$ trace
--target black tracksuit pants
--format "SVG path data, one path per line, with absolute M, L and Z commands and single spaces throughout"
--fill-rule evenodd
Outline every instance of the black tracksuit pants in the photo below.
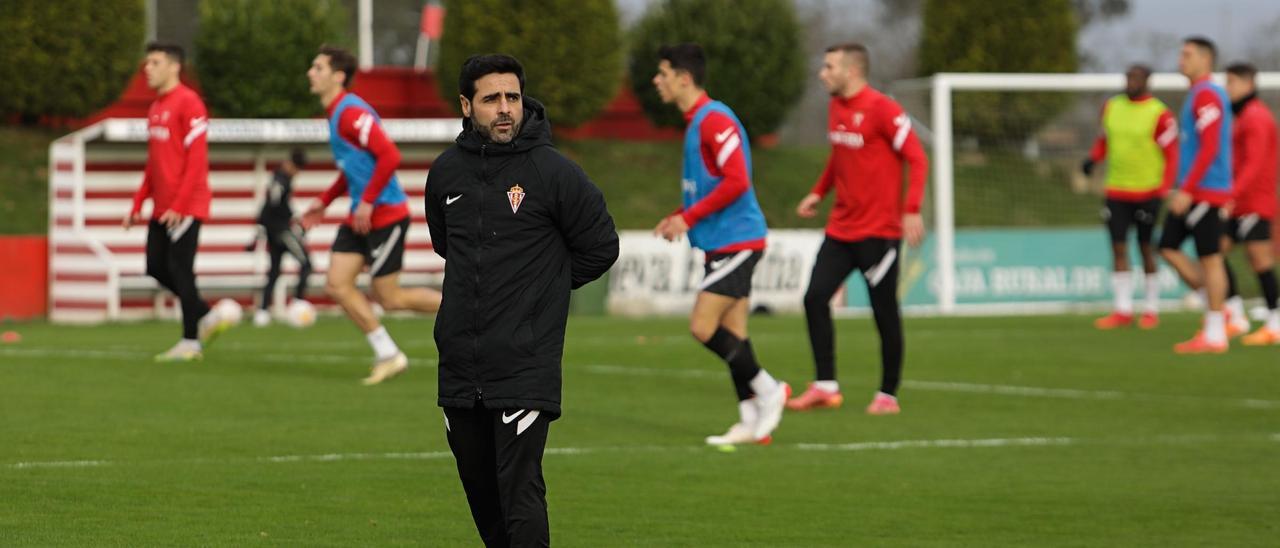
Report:
M 264 286 L 260 306 L 264 310 L 269 309 L 276 283 L 281 274 L 283 258 L 285 254 L 292 256 L 299 264 L 299 280 L 294 292 L 294 299 L 299 300 L 305 299 L 308 279 L 312 271 L 312 267 L 305 243 L 300 235 L 292 229 L 287 228 L 272 232 L 268 230 L 267 239 L 267 248 L 270 259 L 270 268 L 268 272 L 267 282 Z
M 478 532 L 487 547 L 549 546 L 549 526 L 547 514 L 546 489 L 542 474 L 542 459 L 552 417 L 535 410 L 503 409 L 486 409 L 478 404 L 472 409 L 444 408 L 447 439 L 456 460 L 459 473 Z
M 845 242 L 828 238 L 823 242 L 818 253 L 804 299 L 805 312 L 816 369 L 816 380 L 836 380 L 834 329 L 830 301 L 854 269 L 861 271 L 867 283 L 874 320 L 881 339 L 882 381 L 880 391 L 895 396 L 900 383 L 904 350 L 904 341 L 900 307 L 897 297 L 900 241 L 871 238 L 855 242 Z
M 178 297 L 181 304 L 184 339 L 198 339 L 198 321 L 209 312 L 210 307 L 201 297 L 196 284 L 194 265 L 198 244 L 201 221 L 193 218 L 188 218 L 171 229 L 154 220 L 150 220 L 146 248 L 146 272 L 162 286 Z

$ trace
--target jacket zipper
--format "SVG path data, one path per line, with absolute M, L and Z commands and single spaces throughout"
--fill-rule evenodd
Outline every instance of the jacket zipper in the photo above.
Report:
M 483 208 L 485 192 L 487 186 L 486 157 L 487 145 L 481 144 L 481 186 L 479 196 L 479 211 L 477 217 L 477 243 L 476 264 L 474 280 L 475 296 L 473 304 L 475 311 L 473 315 L 474 324 L 473 345 L 473 370 L 480 365 L 479 346 L 479 340 L 481 321 L 481 257 L 485 243 L 483 232 Z M 478 376 L 472 378 L 475 385 L 477 401 L 483 401 L 483 395 Z

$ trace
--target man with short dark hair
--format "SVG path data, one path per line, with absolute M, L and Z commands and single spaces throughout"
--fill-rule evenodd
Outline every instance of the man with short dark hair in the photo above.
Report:
M 1257 96 L 1256 79 L 1257 70 L 1252 64 L 1238 63 L 1227 67 L 1226 91 L 1231 101 L 1234 120 L 1232 135 L 1233 197 L 1228 207 L 1229 215 L 1227 233 L 1223 238 L 1223 253 L 1228 253 L 1234 243 L 1243 244 L 1250 265 L 1257 276 L 1268 311 L 1264 325 L 1254 332 L 1243 337 L 1240 342 L 1248 346 L 1256 346 L 1280 344 L 1280 310 L 1277 305 L 1280 295 L 1275 274 L 1271 231 L 1277 205 L 1277 149 L 1280 145 L 1276 123 L 1271 111 Z M 1226 269 L 1229 287 L 1226 307 L 1230 316 L 1228 330 L 1234 334 L 1244 334 L 1249 328 L 1248 319 L 1229 265 Z
M 1129 263 L 1128 234 L 1131 226 L 1136 227 L 1136 237 L 1143 263 L 1145 299 L 1144 310 L 1137 323 L 1142 330 L 1158 327 L 1159 281 L 1152 237 L 1163 199 L 1172 185 L 1177 169 L 1178 129 L 1171 112 L 1160 100 L 1151 95 L 1148 84 L 1152 69 L 1142 65 L 1133 65 L 1126 71 L 1126 91 L 1107 100 L 1102 112 L 1102 130 L 1081 169 L 1086 176 L 1092 175 L 1095 165 L 1105 160 L 1107 164 L 1105 205 L 1102 213 L 1110 237 L 1113 260 L 1112 284 L 1114 305 L 1112 313 L 1094 321 L 1095 328 L 1106 330 L 1134 325 L 1134 279 Z
M 426 181 L 427 220 L 435 252 L 445 259 L 444 295 L 434 334 L 440 357 L 438 403 L 443 409 L 446 434 L 477 528 L 485 546 L 546 546 L 550 541 L 542 462 L 550 423 L 561 415 L 561 366 L 570 292 L 602 276 L 618 257 L 618 237 L 601 192 L 578 166 L 554 149 L 547 112 L 539 102 L 524 95 L 524 71 L 518 60 L 506 55 L 476 55 L 464 61 L 459 80 L 459 101 L 465 120 L 454 144 L 436 159 Z
M 271 323 L 270 306 L 274 289 L 282 270 L 283 256 L 287 254 L 293 257 L 299 264 L 298 282 L 294 291 L 294 301 L 305 300 L 308 279 L 313 269 L 300 224 L 294 218 L 291 203 L 294 177 L 307 163 L 305 151 L 295 147 L 274 172 L 267 189 L 257 221 L 261 232 L 260 236 L 265 239 L 270 262 L 267 280 L 263 288 L 261 301 L 253 319 L 255 326 L 263 327 Z M 245 250 L 250 251 L 256 248 L 257 241 L 257 236 Z
M 208 183 L 208 119 L 205 105 L 195 91 L 181 83 L 180 77 L 185 55 L 180 46 L 152 41 L 147 46 L 144 70 L 148 86 L 160 94 L 148 111 L 148 146 L 147 163 L 141 185 L 134 196 L 132 208 L 122 224 L 126 229 L 142 221 L 141 209 L 145 199 L 152 199 L 152 215 L 149 222 L 146 249 L 146 272 L 162 286 L 177 296 L 181 304 L 183 331 L 181 340 L 169 350 L 154 357 L 158 362 L 182 362 L 202 359 L 204 347 L 232 324 L 221 319 L 202 298 L 197 287 L 194 269 L 202 223 L 208 219 L 211 195 Z
M 355 76 L 356 59 L 349 51 L 324 45 L 314 59 L 307 73 L 312 93 L 318 96 L 329 114 L 330 143 L 339 171 L 337 179 L 318 199 L 314 200 L 303 215 L 303 228 L 310 228 L 321 220 L 325 207 L 343 195 L 350 199 L 348 217 L 339 228 L 333 244 L 325 289 L 342 307 L 348 316 L 365 335 L 376 356 L 370 374 L 362 381 L 366 386 L 378 384 L 407 370 L 409 362 L 375 314 L 368 300 L 355 284 L 358 276 L 367 265 L 372 279 L 371 287 L 374 298 L 385 310 L 412 310 L 427 313 L 438 311 L 441 293 L 429 288 L 402 289 L 399 278 L 410 220 L 407 198 L 394 172 L 401 160 L 400 151 L 383 130 L 380 118 L 371 106 L 357 95 L 347 92 Z
M 1177 354 L 1223 353 L 1228 350 L 1228 335 L 1224 307 L 1227 283 L 1221 246 L 1224 227 L 1220 209 L 1232 200 L 1231 136 L 1232 116 L 1226 91 L 1211 80 L 1217 50 L 1211 41 L 1200 36 L 1184 39 L 1179 60 L 1179 69 L 1192 85 L 1182 108 L 1179 123 L 1181 134 L 1177 182 L 1168 202 L 1169 213 L 1164 221 L 1159 247 L 1163 258 L 1173 266 L 1187 285 L 1193 288 L 1205 287 L 1207 306 L 1203 328 L 1191 339 L 1174 346 Z M 1199 264 L 1193 263 L 1179 248 L 1189 236 L 1194 239 Z
M 652 80 L 663 102 L 677 106 L 683 112 L 686 123 L 682 177 L 683 207 L 660 221 L 653 232 L 671 242 L 687 234 L 690 245 L 705 252 L 704 273 L 690 317 L 690 331 L 693 337 L 727 364 L 738 401 L 739 419 L 723 434 L 704 438 L 709 445 L 769 444 L 781 418 L 791 387 L 773 377 L 758 364 L 748 333 L 749 301 L 753 272 L 766 247 L 767 227 L 752 184 L 750 145 L 747 133 L 729 106 L 711 99 L 703 88 L 707 65 L 701 46 L 688 43 L 660 47 L 658 71 Z
M 919 247 L 926 233 L 920 213 L 929 163 L 906 112 L 893 100 L 868 85 L 869 53 L 862 44 L 848 43 L 828 47 L 818 76 L 831 96 L 827 134 L 832 148 L 828 163 L 811 192 L 802 199 L 796 210 L 799 217 L 810 218 L 817 214 L 817 206 L 833 188 L 837 195 L 803 300 L 817 378 L 802 395 L 788 402 L 788 408 L 799 411 L 839 407 L 844 402 L 836 379 L 835 338 L 830 301 L 854 270 L 860 270 L 867 285 L 873 316 L 880 339 L 881 385 L 864 411 L 875 416 L 900 413 L 897 396 L 904 359 L 905 343 L 897 292 L 900 260 L 899 249 L 904 237 L 911 246 Z M 905 166 L 908 184 L 903 188 Z

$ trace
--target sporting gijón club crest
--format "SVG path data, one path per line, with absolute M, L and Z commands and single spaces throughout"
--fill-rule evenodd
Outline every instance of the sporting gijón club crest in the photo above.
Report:
M 525 192 L 518 184 L 511 187 L 507 193 L 513 214 L 517 212 L 525 196 Z

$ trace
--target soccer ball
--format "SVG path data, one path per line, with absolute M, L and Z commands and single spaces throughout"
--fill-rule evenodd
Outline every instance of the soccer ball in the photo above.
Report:
M 214 310 L 220 322 L 232 324 L 239 324 L 243 318 L 243 310 L 240 304 L 230 298 L 225 298 L 218 301 L 214 306 Z
M 316 311 L 313 305 L 309 301 L 298 299 L 292 302 L 288 307 L 286 311 L 286 320 L 288 324 L 296 328 L 304 328 L 312 326 L 316 320 Z

